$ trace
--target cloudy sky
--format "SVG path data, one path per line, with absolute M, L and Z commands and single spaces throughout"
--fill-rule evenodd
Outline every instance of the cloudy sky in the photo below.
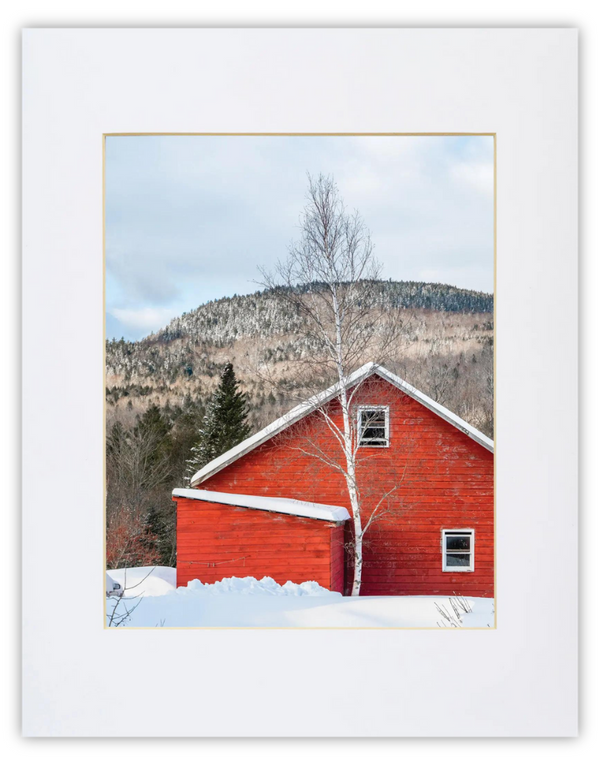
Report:
M 290 242 L 298 236 L 299 216 L 306 202 L 307 173 L 332 175 L 348 208 L 358 210 L 372 234 L 375 255 L 383 265 L 384 278 L 437 282 L 491 292 L 493 288 L 493 139 L 489 137 L 270 137 L 145 136 L 106 138 L 106 250 L 107 336 L 136 340 L 164 326 L 170 319 L 209 300 L 258 290 L 259 266 L 268 267 L 286 256 Z

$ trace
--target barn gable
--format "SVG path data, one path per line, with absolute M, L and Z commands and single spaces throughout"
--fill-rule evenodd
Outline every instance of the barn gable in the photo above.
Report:
M 257 433 L 243 441 L 199 470 L 191 479 L 191 486 L 195 487 L 238 459 L 301 420 L 318 408 L 333 400 L 339 395 L 341 388 L 339 382 L 326 390 L 308 399 Z M 494 446 L 493 441 L 465 421 L 412 386 L 382 366 L 369 362 L 349 376 L 346 383 L 347 389 L 360 385 L 370 377 L 376 375 L 408 395 L 468 436 L 493 454 Z

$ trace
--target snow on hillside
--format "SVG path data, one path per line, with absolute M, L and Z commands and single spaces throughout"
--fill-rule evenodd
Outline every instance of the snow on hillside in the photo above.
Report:
M 163 329 L 136 342 L 115 339 L 106 341 L 106 359 L 109 387 L 143 382 L 171 386 L 177 378 L 189 383 L 206 375 L 212 378 L 218 371 L 216 360 L 218 349 L 228 348 L 227 356 L 231 359 L 232 347 L 242 341 L 246 356 L 253 339 L 260 341 L 262 362 L 285 361 L 307 352 L 313 353 L 319 346 L 314 337 L 307 336 L 305 329 L 306 320 L 284 297 L 286 287 L 256 292 L 252 295 L 227 297 L 206 303 L 174 319 Z M 492 329 L 493 295 L 435 283 L 380 281 L 377 286 L 379 311 L 397 311 L 400 321 L 406 321 L 403 311 L 421 311 L 419 322 L 414 315 L 410 320 L 412 330 L 424 339 L 432 322 L 428 314 L 433 312 L 446 317 L 444 324 L 457 324 L 457 335 L 472 334 L 478 344 L 487 338 Z M 319 291 L 323 285 L 304 285 L 301 290 Z M 464 323 L 459 316 L 474 318 Z
M 450 598 L 445 596 L 407 597 L 343 597 L 320 586 L 315 582 L 294 583 L 288 582 L 282 586 L 269 577 L 258 580 L 252 577 L 240 578 L 226 578 L 214 584 L 204 584 L 196 579 L 185 587 L 175 588 L 175 569 L 156 567 L 108 571 L 109 576 L 126 588 L 125 599 L 107 598 L 107 614 L 111 615 L 117 605 L 116 614 L 125 615 L 124 609 L 133 610 L 130 617 L 122 626 L 133 627 L 394 627 L 426 627 L 452 626 L 440 614 L 438 606 L 453 618 L 457 627 L 494 627 L 494 600 L 485 598 L 464 598 L 472 612 L 460 614 L 460 623 L 456 619 Z

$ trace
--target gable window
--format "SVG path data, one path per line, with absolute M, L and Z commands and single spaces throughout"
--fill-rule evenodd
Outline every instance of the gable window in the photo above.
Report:
M 359 446 L 364 447 L 389 447 L 389 408 L 386 406 L 361 406 L 358 410 L 358 424 Z
M 474 570 L 474 537 L 475 533 L 473 529 L 449 529 L 442 531 L 442 565 L 443 571 L 461 571 L 466 572 Z

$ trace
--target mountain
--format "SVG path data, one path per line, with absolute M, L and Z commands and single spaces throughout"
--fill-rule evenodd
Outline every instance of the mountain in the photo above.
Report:
M 296 385 L 292 360 L 311 351 L 310 343 L 302 334 L 302 317 L 294 313 L 283 297 L 283 287 L 208 302 L 172 321 L 163 329 L 137 342 L 110 339 L 106 344 L 107 416 L 126 422 L 154 402 L 162 406 L 180 403 L 187 396 L 204 400 L 209 396 L 225 363 L 231 361 L 250 399 L 254 429 L 263 426 L 293 405 Z M 390 364 L 392 370 L 487 433 L 492 431 L 493 295 L 434 283 L 390 281 L 377 282 L 379 308 L 383 312 L 395 311 L 406 328 L 405 340 Z M 280 384 L 277 391 L 270 390 L 257 370 L 266 363 Z M 318 283 L 297 288 L 303 290 L 319 290 Z

